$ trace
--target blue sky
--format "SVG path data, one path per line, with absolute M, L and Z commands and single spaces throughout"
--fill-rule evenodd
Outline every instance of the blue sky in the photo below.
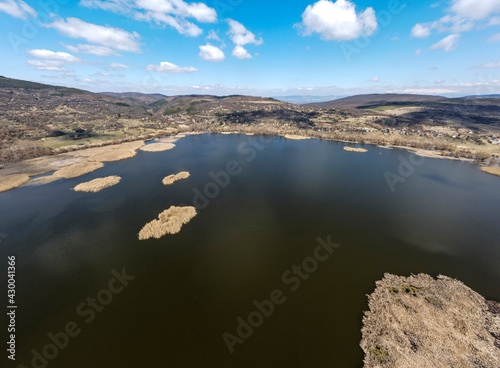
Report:
M 321 96 L 343 96 L 362 93 L 403 93 L 440 94 L 450 96 L 500 93 L 500 0 L 435 0 L 431 1 L 369 0 L 310 1 L 212 0 L 203 2 L 176 0 L 41 0 L 34 1 L 0 0 L 0 21 L 2 25 L 0 74 L 9 77 L 81 88 L 97 92 L 107 91 L 176 94 L 244 94 L 274 96 L 302 95 Z

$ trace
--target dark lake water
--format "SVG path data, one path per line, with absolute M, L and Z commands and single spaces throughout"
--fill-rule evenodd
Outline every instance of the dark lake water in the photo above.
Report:
M 133 159 L 106 164 L 104 168 L 85 176 L 37 187 L 25 187 L 0 194 L 0 230 L 1 294 L 6 295 L 7 256 L 16 255 L 17 361 L 8 366 L 80 368 L 161 367 L 362 367 L 363 353 L 359 347 L 362 312 L 368 308 L 366 294 L 372 293 L 376 282 L 387 272 L 406 276 L 415 273 L 443 274 L 460 280 L 489 299 L 500 300 L 500 179 L 481 172 L 478 166 L 456 161 L 413 157 L 407 151 L 368 147 L 368 154 L 344 152 L 342 143 L 315 140 L 303 141 L 235 135 L 208 135 L 182 138 L 174 150 L 158 153 L 139 152 Z M 199 214 L 176 235 L 168 235 L 159 240 L 139 241 L 137 235 L 142 226 L 172 205 L 192 205 L 195 199 Z M 79 183 L 108 175 L 121 175 L 122 183 L 94 195 L 70 190 Z M 189 170 L 191 177 L 167 187 L 160 182 L 166 175 Z M 318 238 L 340 244 L 336 247 L 318 248 Z M 124 271 L 129 280 L 115 280 Z M 400 169 L 401 159 L 410 164 Z

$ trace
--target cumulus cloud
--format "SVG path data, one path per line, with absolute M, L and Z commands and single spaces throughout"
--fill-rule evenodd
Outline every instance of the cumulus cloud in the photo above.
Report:
M 255 35 L 239 22 L 231 19 L 228 20 L 230 28 L 227 33 L 230 37 L 235 46 L 233 50 L 232 55 L 239 59 L 245 59 L 252 58 L 252 56 L 243 46 L 249 44 L 260 45 L 264 43 L 262 38 L 257 39 Z
M 232 54 L 233 56 L 239 59 L 251 59 L 252 57 L 252 55 L 242 46 L 237 46 L 233 49 Z
M 413 53 L 418 56 L 419 55 L 423 52 L 422 51 L 421 49 L 418 49 Z
M 246 29 L 240 22 L 230 19 L 228 21 L 230 28 L 228 32 L 232 41 L 236 45 L 243 46 L 247 44 L 251 44 L 260 45 L 263 43 L 263 38 L 257 39 L 253 33 Z
M 378 76 L 377 76 L 373 78 L 367 81 L 371 82 L 378 83 L 380 80 Z
M 199 46 L 200 50 L 199 56 L 204 60 L 209 61 L 216 62 L 220 62 L 224 60 L 225 59 L 225 55 L 223 51 L 219 48 L 208 43 L 205 45 Z
M 191 66 L 192 67 L 181 67 L 176 65 L 169 62 L 162 62 L 158 65 L 151 64 L 146 67 L 147 70 L 165 73 L 179 73 L 181 74 L 197 72 L 200 71 Z
M 37 17 L 36 11 L 30 6 L 21 0 L 7 0 L 5 1 L 0 1 L 0 12 L 4 12 L 16 18 L 25 19 L 29 17 L 29 16 L 33 17 Z
M 458 34 L 452 34 L 444 38 L 435 44 L 431 46 L 431 49 L 441 49 L 447 52 L 453 51 L 457 46 L 458 41 L 462 35 Z
M 110 56 L 112 55 L 117 56 L 121 56 L 116 51 L 110 48 L 105 46 L 91 45 L 86 44 L 70 45 L 65 44 L 61 43 L 65 48 L 74 53 L 90 54 L 98 56 Z
M 30 65 L 34 66 L 36 70 L 57 71 L 66 71 L 65 64 L 78 64 L 83 62 L 83 60 L 68 53 L 62 52 L 55 52 L 50 50 L 42 49 L 34 49 L 32 50 L 27 50 L 28 55 L 36 59 L 28 59 L 27 62 Z
M 138 20 L 148 21 L 159 25 L 172 27 L 182 34 L 194 37 L 199 36 L 203 31 L 198 26 L 187 19 L 190 18 L 202 23 L 215 23 L 218 19 L 217 12 L 212 8 L 203 3 L 189 3 L 182 0 L 82 0 L 79 4 L 91 8 L 97 8 L 118 13 L 124 14 Z
M 417 23 L 412 29 L 411 33 L 412 37 L 423 38 L 430 36 L 433 31 L 440 33 L 451 33 L 455 36 L 449 38 L 442 44 L 438 43 L 431 47 L 447 49 L 449 51 L 455 48 L 455 43 L 457 39 L 457 34 L 474 30 L 480 30 L 486 27 L 500 24 L 500 17 L 494 15 L 500 12 L 500 0 L 450 0 L 452 6 L 447 9 L 447 14 L 436 21 L 425 23 Z M 494 36 L 488 41 L 495 42 L 495 36 Z M 451 46 L 446 47 L 448 42 Z
M 500 13 L 500 0 L 480 0 L 482 1 L 474 0 L 453 0 L 453 4 L 451 10 L 455 13 L 463 17 L 471 19 L 478 20 L 484 19 L 496 13 Z
M 139 34 L 135 32 L 131 33 L 122 29 L 88 23 L 77 18 L 70 17 L 65 20 L 63 19 L 56 20 L 55 22 L 45 25 L 45 27 L 57 29 L 62 34 L 68 37 L 78 39 L 83 39 L 92 44 L 102 45 L 103 46 L 121 51 L 139 53 L 140 51 Z
M 411 36 L 415 38 L 426 38 L 430 36 L 431 34 L 431 28 L 422 24 L 418 23 L 412 28 L 411 32 Z
M 347 0 L 338 0 L 334 2 L 329 0 L 321 0 L 308 6 L 302 15 L 302 22 L 298 25 L 301 29 L 304 36 L 308 36 L 314 33 L 320 34 L 322 39 L 326 40 L 347 41 L 359 38 L 364 35 L 369 36 L 373 34 L 377 29 L 378 25 L 374 9 L 370 7 L 366 8 L 363 13 L 357 13 L 355 4 Z

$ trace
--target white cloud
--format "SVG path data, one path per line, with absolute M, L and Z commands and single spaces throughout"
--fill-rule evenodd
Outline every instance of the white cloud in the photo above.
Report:
M 113 55 L 116 56 L 120 56 L 116 51 L 110 48 L 105 46 L 91 45 L 86 44 L 70 45 L 65 44 L 61 43 L 64 47 L 70 51 L 75 53 L 90 54 L 98 56 L 109 56 Z
M 146 67 L 147 70 L 165 73 L 182 73 L 180 74 L 197 72 L 200 71 L 191 66 L 192 67 L 181 67 L 176 65 L 169 62 L 162 62 L 158 65 L 151 64 Z
M 399 92 L 399 93 L 408 94 L 413 94 L 434 95 L 439 95 L 452 93 L 456 93 L 458 91 L 454 90 L 447 89 L 431 88 L 423 88 L 417 89 L 413 88 L 409 88 Z
M 109 66 L 111 69 L 116 70 L 130 69 L 130 67 L 126 65 L 112 62 Z
M 443 79 L 438 79 L 433 82 L 436 84 L 442 84 L 446 81 Z
M 217 41 L 221 41 L 221 40 L 216 31 L 212 30 L 210 30 L 209 33 L 206 38 L 209 39 L 211 39 Z
M 260 45 L 263 43 L 263 38 L 256 39 L 255 35 L 239 22 L 231 19 L 228 20 L 230 28 L 228 32 L 232 41 L 236 45 L 243 46 L 247 44 L 251 44 Z
M 44 27 L 53 28 L 68 37 L 78 39 L 85 39 L 88 43 L 101 45 L 121 51 L 139 53 L 140 51 L 140 45 L 138 41 L 140 38 L 139 34 L 135 32 L 131 33 L 122 29 L 88 23 L 77 18 L 70 18 L 65 19 L 60 19 L 52 23 L 46 25 Z
M 363 13 L 357 13 L 355 4 L 347 0 L 338 0 L 335 2 L 328 0 L 321 0 L 308 6 L 302 15 L 302 22 L 298 25 L 302 30 L 303 36 L 308 36 L 314 33 L 320 34 L 322 39 L 327 40 L 347 41 L 359 38 L 364 35 L 369 36 L 373 34 L 377 29 L 378 25 L 374 9 L 370 7 L 366 8 Z
M 34 49 L 32 50 L 27 50 L 28 55 L 36 59 L 31 59 L 27 60 L 27 63 L 33 66 L 38 70 L 57 71 L 66 71 L 65 64 L 78 64 L 83 62 L 83 60 L 68 53 L 62 52 L 56 52 L 44 49 Z
M 453 0 L 453 4 L 451 10 L 455 13 L 463 17 L 475 20 L 479 20 L 484 19 L 490 16 L 495 13 L 500 13 L 500 0 Z
M 482 65 L 476 66 L 476 68 L 485 69 L 489 69 L 500 68 L 500 62 L 491 62 Z
M 426 38 L 430 36 L 431 34 L 431 28 L 422 24 L 418 23 L 412 28 L 411 32 L 411 36 L 415 38 Z
M 367 81 L 371 82 L 378 83 L 380 80 L 378 76 L 377 76 L 373 78 Z
M 203 3 L 188 3 L 182 0 L 82 0 L 80 4 L 87 7 L 93 8 L 97 8 L 118 13 L 124 14 L 138 20 L 152 22 L 164 26 L 168 25 L 176 29 L 179 33 L 194 37 L 199 36 L 203 31 L 195 24 L 185 18 L 191 18 L 201 23 L 213 23 L 218 21 L 217 11 Z
M 228 32 L 227 32 L 235 46 L 232 55 L 239 59 L 243 59 L 252 58 L 251 54 L 242 46 L 249 44 L 259 45 L 263 44 L 263 38 L 257 39 L 255 35 L 244 26 L 240 23 L 232 19 L 228 19 L 228 21 L 230 28 Z
M 252 55 L 242 46 L 237 45 L 234 49 L 233 48 L 232 55 L 235 57 L 239 59 L 251 59 L 252 57 Z
M 453 34 L 444 38 L 435 44 L 431 46 L 431 49 L 442 49 L 447 52 L 449 52 L 457 48 L 457 43 L 461 36 L 460 34 Z
M 488 42 L 499 42 L 500 40 L 500 33 L 496 33 L 498 34 L 495 34 L 488 39 Z
M 29 17 L 27 16 L 37 17 L 36 11 L 30 6 L 21 0 L 7 0 L 3 1 L 0 1 L 0 12 L 4 12 L 16 18 L 25 19 Z
M 413 53 L 418 56 L 419 55 L 423 52 L 422 51 L 421 49 L 418 49 Z
M 488 26 L 493 26 L 500 25 L 500 17 L 498 16 L 493 16 L 495 17 L 491 17 L 487 25 Z
M 216 62 L 220 62 L 224 60 L 225 59 L 225 55 L 223 51 L 219 48 L 208 43 L 205 45 L 199 46 L 200 50 L 199 56 L 204 60 L 209 61 Z

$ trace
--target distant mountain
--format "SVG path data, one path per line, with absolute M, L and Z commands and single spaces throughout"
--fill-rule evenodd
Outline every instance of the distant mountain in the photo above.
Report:
M 341 98 L 346 96 L 336 96 L 332 95 L 328 96 L 320 96 L 298 95 L 291 95 L 289 96 L 274 96 L 276 99 L 285 102 L 287 102 L 295 104 L 307 104 L 323 102 L 329 101 L 340 98 Z
M 488 95 L 474 95 L 466 96 L 463 98 L 500 98 L 500 94 L 492 94 Z
M 416 103 L 427 102 L 432 102 L 445 100 L 448 98 L 441 96 L 419 95 L 409 94 L 368 94 L 364 95 L 357 95 L 334 100 L 326 102 L 307 104 L 311 106 L 322 108 L 331 108 L 352 109 L 376 106 L 382 106 L 386 104 Z
M 126 98 L 138 100 L 143 102 L 147 104 L 151 104 L 157 101 L 167 98 L 168 96 L 161 94 L 148 94 L 133 92 L 118 93 L 112 92 L 103 92 L 100 94 L 102 94 L 114 97 L 122 98 Z
M 91 92 L 86 91 L 78 89 L 59 86 L 56 86 L 39 83 L 21 80 L 4 77 L 0 75 L 0 89 L 22 89 L 45 90 L 52 90 L 60 92 L 64 92 L 69 94 L 74 93 L 81 93 L 90 94 Z

